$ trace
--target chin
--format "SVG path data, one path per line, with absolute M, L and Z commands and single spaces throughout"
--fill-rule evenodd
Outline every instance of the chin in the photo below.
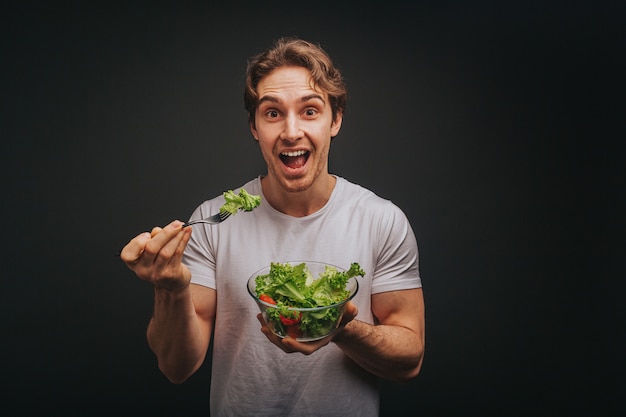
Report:
M 270 169 L 268 173 L 279 186 L 285 191 L 291 193 L 296 193 L 305 191 L 311 188 L 315 181 L 316 177 L 310 174 L 311 172 L 304 173 L 303 175 L 291 176 L 281 166 L 278 170 L 274 167 Z
M 281 182 L 281 183 L 283 187 L 287 192 L 294 193 L 305 191 L 309 189 L 310 188 L 312 184 L 307 182 L 308 183 L 301 182 L 283 181 L 285 182 Z
M 286 191 L 291 193 L 295 193 L 305 191 L 312 187 L 313 182 L 310 178 L 306 177 L 291 178 L 285 177 L 278 178 L 278 182 L 282 188 Z

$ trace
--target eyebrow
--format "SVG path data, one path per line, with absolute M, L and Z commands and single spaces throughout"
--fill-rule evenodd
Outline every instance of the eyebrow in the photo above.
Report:
M 325 104 L 325 100 L 324 99 L 321 95 L 315 93 L 300 97 L 299 102 L 303 103 L 312 100 L 317 99 L 321 101 Z M 258 104 L 259 105 L 260 105 L 264 102 L 280 103 L 278 102 L 282 101 L 277 97 L 273 95 L 266 95 L 259 99 Z

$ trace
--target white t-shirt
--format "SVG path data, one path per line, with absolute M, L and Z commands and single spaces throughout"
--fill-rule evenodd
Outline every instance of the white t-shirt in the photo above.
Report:
M 192 283 L 217 289 L 217 306 L 213 349 L 210 406 L 211 416 L 292 416 L 296 417 L 345 416 L 377 416 L 379 412 L 378 379 L 355 364 L 333 343 L 308 356 L 297 353 L 287 354 L 269 342 L 261 332 L 256 316 L 259 310 L 246 288 L 248 277 L 272 262 L 303 261 L 320 261 L 347 269 L 354 262 L 358 262 L 367 275 L 359 279 L 359 291 L 353 300 L 359 308 L 358 320 L 373 324 L 370 294 L 421 287 L 416 239 L 407 218 L 397 206 L 362 187 L 337 176 L 337 183 L 327 204 L 314 214 L 299 218 L 286 215 L 276 210 L 267 203 L 262 193 L 260 178 L 256 178 L 242 186 L 250 194 L 262 196 L 261 205 L 250 212 L 239 212 L 218 226 L 195 226 L 183 260 L 192 273 Z M 190 218 L 200 218 L 216 213 L 224 202 L 223 196 L 202 203 Z

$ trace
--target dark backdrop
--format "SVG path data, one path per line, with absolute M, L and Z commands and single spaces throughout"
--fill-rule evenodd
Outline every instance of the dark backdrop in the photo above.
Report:
M 133 235 L 176 218 L 185 219 L 199 203 L 262 173 L 264 164 L 247 128 L 242 102 L 244 60 L 282 35 L 297 35 L 323 44 L 343 70 L 351 93 L 343 127 L 331 150 L 331 171 L 363 185 L 400 206 L 408 215 L 419 241 L 427 312 L 427 346 L 422 375 L 406 385 L 383 384 L 382 415 L 450 416 L 459 415 L 567 415 L 577 411 L 623 410 L 623 333 L 621 297 L 615 289 L 625 276 L 617 264 L 624 256 L 623 187 L 624 134 L 621 91 L 624 7 L 605 7 L 599 2 L 526 2 L 522 4 L 443 1 L 408 5 L 262 1 L 219 6 L 190 1 L 169 4 L 152 2 L 11 2 L 2 9 L 2 203 L 4 210 L 2 264 L 2 406 L 14 415 L 115 415 L 123 408 L 135 415 L 187 416 L 208 414 L 209 362 L 183 386 L 172 385 L 160 374 L 145 341 L 145 328 L 152 309 L 152 292 L 113 255 Z

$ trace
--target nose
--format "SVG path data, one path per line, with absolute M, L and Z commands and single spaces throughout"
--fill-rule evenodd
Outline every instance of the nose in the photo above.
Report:
M 296 140 L 302 137 L 303 133 L 300 126 L 300 123 L 297 116 L 290 113 L 285 119 L 284 123 L 284 127 L 281 135 L 281 139 L 285 140 L 289 140 L 291 141 Z

